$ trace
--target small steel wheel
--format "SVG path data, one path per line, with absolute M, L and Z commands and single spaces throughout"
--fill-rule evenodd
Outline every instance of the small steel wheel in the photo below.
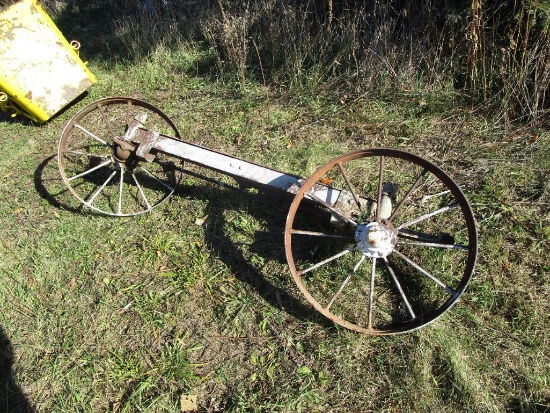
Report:
M 439 168 L 423 158 L 399 150 L 374 148 L 349 153 L 332 160 L 320 168 L 305 182 L 296 195 L 289 210 L 285 231 L 286 256 L 293 277 L 300 290 L 314 308 L 336 323 L 355 331 L 377 335 L 401 333 L 414 330 L 430 323 L 438 318 L 452 306 L 463 293 L 473 273 L 477 252 L 477 236 L 474 216 L 465 196 L 457 184 Z
M 182 172 L 181 161 L 163 153 L 153 153 L 148 160 L 136 156 L 136 144 L 126 141 L 122 138 L 132 125 L 174 137 L 180 137 L 178 130 L 172 121 L 162 111 L 150 104 L 133 98 L 114 97 L 98 100 L 80 110 L 69 122 L 63 130 L 58 150 L 58 164 L 62 179 L 72 194 L 83 204 L 95 211 L 103 214 L 117 216 L 131 216 L 147 212 L 161 204 L 174 192 L 181 178 Z

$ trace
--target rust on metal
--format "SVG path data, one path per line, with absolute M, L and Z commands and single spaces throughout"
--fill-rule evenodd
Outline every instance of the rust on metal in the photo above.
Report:
M 359 332 L 374 335 L 396 334 L 415 330 L 433 322 L 454 305 L 465 289 L 472 276 L 477 254 L 477 233 L 473 213 L 464 195 L 456 183 L 436 166 L 420 157 L 402 151 L 383 148 L 372 148 L 349 153 L 336 158 L 321 167 L 303 183 L 290 208 L 285 229 L 285 253 L 294 280 L 302 294 L 313 307 L 332 321 L 346 328 Z M 395 217 L 393 204 L 396 200 L 397 185 L 383 181 L 384 165 L 389 158 L 401 160 L 419 168 L 419 175 L 403 198 L 408 199 L 428 172 L 441 181 L 457 201 L 447 206 L 417 217 L 409 222 L 414 223 L 426 220 L 455 208 L 459 208 L 464 219 L 465 235 L 469 242 L 465 245 L 457 245 L 452 235 L 444 233 L 432 235 L 403 228 L 413 224 L 406 223 L 394 228 L 393 221 Z M 335 168 L 340 170 L 349 191 L 340 190 L 342 196 L 333 207 L 326 209 L 333 213 L 337 212 L 347 218 L 341 234 L 352 232 L 353 245 L 327 258 L 320 256 L 318 262 L 304 267 L 296 261 L 294 248 L 300 248 L 300 240 L 307 236 L 333 239 L 338 237 L 338 232 L 326 234 L 294 226 L 296 216 L 304 201 L 310 199 L 308 193 L 322 177 Z M 400 243 L 426 248 L 464 251 L 464 269 L 455 285 L 451 286 L 395 248 Z M 403 275 L 398 274 L 389 259 L 402 259 L 409 266 L 443 289 L 448 298 L 439 306 L 424 312 L 422 306 L 414 308 L 398 278 Z M 382 261 L 409 318 L 395 323 L 386 323 L 376 319 L 373 310 L 376 304 L 374 290 L 377 276 L 375 271 L 378 260 Z M 334 309 L 354 275 L 366 258 L 371 260 L 370 280 L 366 280 L 366 309 L 366 321 L 362 323 L 349 318 Z M 343 164 L 367 157 L 380 158 L 376 194 L 377 200 L 363 198 L 355 191 Z M 349 257 L 354 254 L 358 257 L 347 275 L 328 303 L 319 302 L 319 291 L 311 287 L 313 282 L 320 283 L 326 275 L 311 276 L 306 284 L 303 275 L 343 260 L 343 256 Z M 401 209 L 404 202 L 398 202 L 396 209 Z M 330 277 L 336 277 L 336 273 L 330 273 Z M 361 305 L 361 301 L 349 304 Z
M 436 165 L 418 156 L 396 149 L 374 148 L 355 151 L 338 157 L 323 165 L 307 179 L 250 162 L 181 140 L 175 124 L 153 105 L 131 98 L 116 97 L 99 100 L 82 109 L 65 127 L 59 147 L 58 161 L 63 180 L 73 194 L 83 203 L 98 212 L 116 216 L 128 216 L 150 211 L 174 192 L 180 178 L 162 181 L 145 168 L 155 164 L 175 176 L 176 168 L 167 168 L 166 156 L 212 170 L 233 178 L 240 185 L 292 198 L 284 232 L 286 258 L 293 278 L 300 291 L 313 307 L 334 322 L 348 329 L 374 335 L 396 334 L 415 330 L 434 321 L 454 305 L 465 290 L 472 276 L 477 254 L 477 232 L 472 210 L 460 187 Z M 460 255 L 460 263 L 451 262 L 449 273 L 438 274 L 416 259 L 438 254 L 419 254 L 409 257 L 407 248 L 428 248 Z M 98 110 L 103 119 L 107 119 L 104 108 L 121 105 L 125 114 L 121 130 L 107 121 L 101 137 L 91 131 L 95 126 L 84 121 L 88 114 Z M 428 310 L 424 309 L 423 295 L 408 296 L 423 289 L 422 280 L 432 284 L 445 298 Z M 130 181 L 131 190 L 142 209 L 128 212 L 122 208 L 124 186 Z M 87 145 L 71 150 L 70 143 L 74 133 L 106 151 L 85 153 Z M 297 219 L 299 211 L 309 214 L 312 204 L 329 216 L 325 223 L 338 224 L 321 229 L 322 222 L 316 216 Z M 147 112 L 152 113 L 154 120 L 161 119 L 165 124 L 163 130 L 172 130 L 174 137 L 147 128 Z M 448 195 L 449 199 L 434 201 L 429 208 L 411 212 L 410 203 L 426 204 L 426 199 Z M 99 178 L 82 182 L 93 186 L 89 194 L 77 185 L 102 168 L 109 169 Z M 341 312 L 341 302 L 350 296 L 350 306 L 362 306 L 349 317 Z M 441 221 L 450 228 L 440 228 L 433 224 L 436 218 L 457 212 L 462 226 L 456 227 L 452 214 Z M 376 306 L 383 301 L 389 301 L 399 320 L 395 321 L 386 311 L 377 311 Z M 164 190 L 158 200 L 152 197 L 145 186 L 152 181 Z M 118 192 L 109 192 L 107 208 L 101 209 L 96 202 L 108 189 L 119 187 Z M 434 185 L 446 190 L 421 197 L 415 191 Z M 385 271 L 390 287 L 384 285 L 374 292 L 380 277 L 379 271 Z M 295 247 L 303 247 L 306 259 L 301 261 L 295 258 Z M 365 161 L 370 167 L 354 169 L 354 162 Z M 76 169 L 67 174 L 65 168 L 73 159 Z M 400 165 L 399 172 L 387 173 L 386 167 Z M 375 173 L 364 172 L 374 164 Z M 193 174 L 182 167 L 176 172 Z M 307 220 L 312 220 L 312 227 L 303 226 Z M 309 239 L 305 248 L 301 243 L 304 237 Z M 404 282 L 417 282 L 411 289 Z M 394 259 L 400 260 L 401 266 L 394 266 Z M 337 181 L 343 188 L 330 186 Z M 328 298 L 318 295 L 329 291 Z M 318 288 L 311 285 L 326 282 Z M 369 260 L 370 268 L 362 268 Z M 460 269 L 453 274 L 453 265 Z M 83 158 L 91 162 L 78 162 Z

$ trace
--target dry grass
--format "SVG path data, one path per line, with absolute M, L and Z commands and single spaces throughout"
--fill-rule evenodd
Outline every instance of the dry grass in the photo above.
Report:
M 433 90 L 448 88 L 462 93 L 472 106 L 491 114 L 508 125 L 519 120 L 548 125 L 548 88 L 550 76 L 549 56 L 550 44 L 550 6 L 547 0 L 535 1 L 527 0 L 490 4 L 476 0 L 460 5 L 430 0 L 421 4 L 385 1 L 371 3 L 325 2 L 275 0 L 264 2 L 221 0 L 213 2 L 144 0 L 139 2 L 97 0 L 82 5 L 79 1 L 44 1 L 45 6 L 55 14 L 57 22 L 68 35 L 78 37 L 94 58 L 114 62 L 145 59 L 159 47 L 185 47 L 201 57 L 192 66 L 177 64 L 177 69 L 194 74 L 207 74 L 244 85 L 248 81 L 274 85 L 300 85 L 309 88 L 330 82 L 345 88 L 344 94 L 359 91 L 416 90 L 420 87 Z

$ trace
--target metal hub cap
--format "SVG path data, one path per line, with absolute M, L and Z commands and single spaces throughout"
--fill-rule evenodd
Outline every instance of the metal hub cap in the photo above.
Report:
M 377 222 L 372 222 L 367 224 L 360 224 L 355 233 L 355 241 L 360 252 L 371 258 L 383 258 L 389 255 L 393 251 L 397 238 L 395 232 L 391 229 Z

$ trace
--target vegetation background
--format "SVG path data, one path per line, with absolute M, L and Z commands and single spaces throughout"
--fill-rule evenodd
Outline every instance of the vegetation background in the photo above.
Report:
M 43 4 L 67 38 L 82 41 L 82 54 L 100 80 L 88 96 L 43 126 L 8 117 L 0 123 L 0 137 L 4 150 L 0 166 L 0 274 L 0 411 L 12 412 L 299 411 L 342 412 L 393 411 L 550 412 L 549 298 L 550 188 L 550 3 L 546 0 L 521 0 L 505 2 L 300 0 L 235 1 L 147 0 L 43 0 Z M 191 141 L 304 177 L 335 155 L 366 146 L 399 147 L 421 155 L 443 167 L 464 189 L 474 208 L 480 231 L 480 255 L 475 277 L 461 302 L 437 324 L 408 335 L 385 338 L 364 337 L 331 325 L 306 306 L 289 277 L 283 255 L 282 232 L 286 211 L 253 195 L 244 197 L 201 181 L 189 180 L 165 206 L 143 217 L 115 220 L 86 213 L 64 192 L 55 163 L 56 145 L 63 125 L 79 107 L 95 98 L 125 94 L 150 101 L 166 111 Z M 207 215 L 211 222 L 205 228 L 194 223 Z

